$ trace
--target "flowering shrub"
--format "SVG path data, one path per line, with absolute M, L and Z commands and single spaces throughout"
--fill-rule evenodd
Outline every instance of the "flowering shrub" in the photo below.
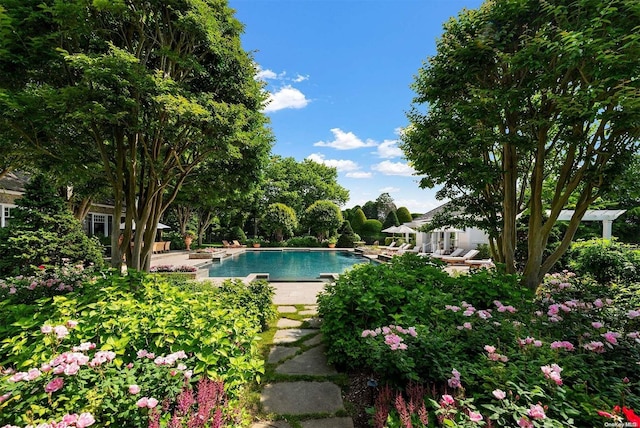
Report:
M 188 358 L 184 352 L 176 352 L 163 357 L 143 350 L 138 351 L 136 360 L 124 366 L 117 366 L 115 351 L 96 350 L 96 343 L 85 342 L 70 348 L 63 342 L 78 325 L 76 321 L 69 320 L 66 324 L 53 326 L 47 324 L 41 327 L 44 342 L 54 350 L 49 360 L 37 366 L 20 371 L 5 368 L 0 391 L 4 399 L 0 405 L 0 422 L 13 424 L 29 425 L 49 424 L 53 428 L 62 423 L 80 428 L 95 424 L 117 426 L 146 427 L 148 415 L 140 408 L 155 408 L 159 398 L 176 396 L 183 384 L 191 378 L 193 372 L 180 361 Z M 139 398 L 143 394 L 152 395 Z
M 64 294 L 82 287 L 84 283 L 92 281 L 99 271 L 92 265 L 86 267 L 81 264 L 72 265 L 67 262 L 61 266 L 50 266 L 40 265 L 33 275 L 27 276 L 20 275 L 15 277 L 6 278 L 5 280 L 0 279 L 0 300 L 7 299 L 11 300 L 12 302 L 27 303 L 42 297 L 49 297 Z
M 108 417 L 99 412 L 116 412 L 107 409 L 112 399 L 120 403 L 117 412 L 124 419 L 126 414 L 135 420 L 143 409 L 145 421 L 153 409 L 163 407 L 165 398 L 175 397 L 184 386 L 185 373 L 192 374 L 194 379 L 206 377 L 224 382 L 228 408 L 232 408 L 248 384 L 259 379 L 265 368 L 257 344 L 264 311 L 272 310 L 270 303 L 261 310 L 263 295 L 253 300 L 247 291 L 240 300 L 234 291 L 209 287 L 184 288 L 173 286 L 163 278 L 130 271 L 127 276 L 107 276 L 64 295 L 34 301 L 29 304 L 16 304 L 0 300 L 0 359 L 5 370 L 10 367 L 17 373 L 34 373 L 34 368 L 45 374 L 32 379 L 40 392 L 28 400 L 19 402 L 14 394 L 11 402 L 0 400 L 0 426 L 3 425 L 5 408 L 11 408 L 11 415 L 21 415 L 18 423 L 28 423 L 27 412 L 34 418 L 44 415 L 40 420 L 59 421 L 67 409 L 70 414 L 88 412 L 101 421 Z M 53 368 L 46 372 L 41 369 L 66 351 L 84 353 L 84 358 L 74 354 L 76 365 L 66 364 L 60 376 L 62 381 L 53 379 Z M 66 398 L 55 414 L 38 410 L 49 398 L 48 394 Z M 90 362 L 96 357 L 112 359 L 92 368 Z M 127 420 L 109 426 L 134 426 Z M 63 343 L 77 343 L 77 350 L 66 348 Z M 0 395 L 6 394 L 5 384 L 0 383 Z M 67 379 L 78 365 L 74 380 Z M 26 386 L 20 381 L 13 388 Z M 169 353 L 163 360 L 157 356 Z M 136 395 L 135 400 L 129 401 L 130 395 Z M 98 354 L 98 349 L 110 354 Z M 181 362 L 174 358 L 180 354 Z
M 509 298 L 494 297 L 487 302 L 490 295 L 482 284 L 479 291 L 436 281 L 420 286 L 420 277 L 426 270 L 418 266 L 418 273 L 395 271 L 402 285 L 381 273 L 353 269 L 348 276 L 348 284 L 332 285 L 321 299 L 320 314 L 331 323 L 323 329 L 328 346 L 348 347 L 354 335 L 348 331 L 355 325 L 360 327 L 357 334 L 357 353 L 332 349 L 329 354 L 336 362 L 366 371 L 374 371 L 377 379 L 388 382 L 410 379 L 437 386 L 439 393 L 455 397 L 456 407 L 431 409 L 439 415 L 456 410 L 455 423 L 471 423 L 501 419 L 508 426 L 538 426 L 544 412 L 544 426 L 594 426 L 603 424 L 597 410 L 610 409 L 617 404 L 640 409 L 640 398 L 637 393 L 640 382 L 640 306 L 617 296 L 612 288 L 567 272 L 548 276 L 534 299 L 524 300 L 519 293 L 505 293 Z M 395 342 L 396 348 L 392 350 L 381 334 L 372 337 L 370 330 L 386 324 L 414 325 L 418 335 Z M 517 420 L 508 419 L 495 409 L 486 407 L 494 404 L 496 390 L 504 392 L 499 408 L 507 408 L 505 415 L 518 414 Z M 463 277 L 450 279 L 468 287 L 477 286 L 479 278 L 475 274 L 469 279 Z M 477 409 L 462 404 L 465 394 L 472 398 Z M 389 282 L 384 285 L 374 285 L 380 278 Z M 439 403 L 441 399 L 432 393 L 432 399 Z M 410 277 L 415 283 L 405 288 Z M 478 412 L 484 419 L 475 421 Z M 341 330 L 337 319 L 344 321 Z

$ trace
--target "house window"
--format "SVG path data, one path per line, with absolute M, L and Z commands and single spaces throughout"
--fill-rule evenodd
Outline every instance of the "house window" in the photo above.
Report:
M 89 213 L 86 218 L 86 229 L 89 235 L 92 236 L 107 237 L 111 235 L 111 231 L 112 227 L 111 222 L 112 216 L 107 214 L 97 214 Z
M 0 205 L 1 208 L 0 213 L 0 227 L 7 227 L 12 217 L 11 213 L 12 209 L 16 206 Z

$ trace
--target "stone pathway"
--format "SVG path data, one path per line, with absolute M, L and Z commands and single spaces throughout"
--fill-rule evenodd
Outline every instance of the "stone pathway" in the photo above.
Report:
M 294 305 L 282 305 L 277 308 L 281 316 L 277 323 L 278 330 L 274 337 L 267 363 L 275 366 L 275 373 L 287 376 L 288 381 L 269 383 L 263 387 L 260 399 L 263 413 L 270 415 L 271 421 L 264 421 L 253 424 L 251 428 L 354 428 L 351 417 L 341 417 L 345 412 L 340 387 L 326 378 L 339 374 L 332 366 L 328 365 L 317 318 L 313 318 L 318 308 L 314 305 L 307 305 L 299 312 Z M 294 313 L 313 317 L 306 320 L 307 328 L 302 328 L 303 322 L 286 317 Z

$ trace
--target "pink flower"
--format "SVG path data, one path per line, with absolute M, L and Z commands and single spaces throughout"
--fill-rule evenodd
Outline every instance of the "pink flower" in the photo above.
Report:
M 139 358 L 143 358 L 149 353 L 146 350 L 142 349 L 142 350 L 137 351 L 137 357 Z
M 147 407 L 150 408 L 154 408 L 157 406 L 158 402 L 158 400 L 154 398 L 149 398 L 147 402 Z
M 454 312 L 458 312 L 461 308 L 457 306 L 447 305 L 446 304 L 445 309 L 450 310 Z
M 46 334 L 52 333 L 53 331 L 53 327 L 49 325 L 43 325 L 41 328 L 41 333 Z
M 94 417 L 89 413 L 81 413 L 78 417 L 78 418 L 75 424 L 77 428 L 84 428 L 92 425 L 96 422 L 95 421 Z
M 604 325 L 603 323 L 599 322 L 592 322 L 591 324 L 593 328 L 598 329 L 602 328 Z
M 593 303 L 596 308 L 601 308 L 603 307 L 603 303 L 601 299 L 596 299 Z
M 56 335 L 58 339 L 62 339 L 66 337 L 69 333 L 67 328 L 65 326 L 61 325 L 53 327 L 53 330 Z
M 64 374 L 68 376 L 72 376 L 78 373 L 80 366 L 75 362 L 72 363 L 67 365 L 64 369 Z
M 506 393 L 503 391 L 499 389 L 497 389 L 492 392 L 492 393 L 498 400 L 502 400 L 506 397 Z
M 45 387 L 45 392 L 50 393 L 56 392 L 62 388 L 64 384 L 64 380 L 60 377 L 56 377 L 48 383 Z
M 605 352 L 604 345 L 602 342 L 598 341 L 593 341 L 589 343 L 582 346 L 589 351 L 592 351 L 598 353 L 603 353 Z
M 470 329 L 468 330 L 472 329 L 472 324 L 468 322 L 466 322 L 463 324 L 463 328 L 466 329 Z
M 10 397 L 11 397 L 11 393 L 6 393 L 0 396 L 0 404 L 5 401 Z
M 141 397 L 136 403 L 137 407 L 142 408 L 143 408 L 147 407 L 148 401 L 148 397 Z
M 533 423 L 523 416 L 518 421 L 518 426 L 521 428 L 534 428 L 534 427 Z
M 469 411 L 469 416 L 470 420 L 474 422 L 478 422 L 482 420 L 483 418 L 481 414 L 479 412 Z
M 528 414 L 531 418 L 536 419 L 542 419 L 546 418 L 546 416 L 543 407 L 539 404 L 534 404 L 536 405 L 531 405 L 530 409 L 528 410 Z
M 69 320 L 66 322 L 66 326 L 69 328 L 74 328 L 78 325 L 78 321 L 73 320 Z
M 496 349 L 494 346 L 486 345 L 484 346 L 484 350 L 488 352 L 489 353 L 495 353 Z
M 627 313 L 627 317 L 630 319 L 634 319 L 638 317 L 640 317 L 640 310 L 631 310 Z
M 461 386 L 460 377 L 460 373 L 454 368 L 452 371 L 452 377 L 448 379 L 448 385 L 452 388 L 457 388 Z
M 441 400 L 441 404 L 446 405 L 453 405 L 455 402 L 454 398 L 450 395 L 446 394 L 444 395 L 443 395 Z
M 139 393 L 141 389 L 138 385 L 132 384 L 134 385 L 129 385 L 128 390 L 130 394 L 134 395 Z
M 620 336 L 620 334 L 615 332 L 608 331 L 608 332 L 601 335 L 605 340 L 611 344 L 616 345 L 618 344 L 617 340 Z

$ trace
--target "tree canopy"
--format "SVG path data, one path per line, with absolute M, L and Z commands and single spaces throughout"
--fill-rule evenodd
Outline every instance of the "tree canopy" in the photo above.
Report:
M 103 177 L 111 186 L 115 203 L 114 230 L 119 230 L 120 214 L 126 205 L 126 225 L 121 251 L 126 252 L 128 266 L 135 268 L 148 268 L 157 223 L 185 180 L 201 162 L 211 158 L 231 161 L 247 154 L 270 150 L 271 135 L 265 127 L 266 117 L 260 112 L 266 97 L 255 77 L 256 71 L 253 61 L 240 45 L 241 26 L 224 0 L 133 0 L 125 3 L 83 0 L 2 0 L 8 18 L 0 22 L 13 30 L 0 47 L 0 73 L 4 76 L 0 88 L 0 110 L 4 111 L 2 134 L 24 146 L 51 153 L 85 152 L 100 160 Z M 61 162 L 72 163 L 77 160 L 65 155 Z M 113 260 L 121 260 L 116 249 Z M 128 245 L 133 235 L 133 246 Z
M 275 203 L 268 206 L 262 220 L 262 227 L 270 234 L 274 237 L 277 242 L 281 242 L 285 237 L 289 237 L 293 235 L 295 230 L 298 226 L 298 221 L 294 210 L 290 207 L 281 203 Z
M 438 196 L 450 198 L 466 215 L 463 220 L 478 224 L 490 234 L 494 255 L 513 273 L 517 233 L 516 220 L 521 213 L 529 213 L 525 283 L 534 288 L 567 249 L 586 210 L 628 166 L 637 149 L 640 132 L 640 36 L 638 30 L 640 11 L 635 0 L 578 1 L 568 0 L 504 0 L 486 2 L 477 10 L 467 10 L 445 24 L 445 32 L 437 44 L 437 52 L 420 70 L 413 86 L 417 94 L 408 117 L 411 123 L 404 134 L 402 148 L 418 173 L 422 174 L 421 187 L 443 186 Z M 542 257 L 551 232 L 561 210 L 571 207 L 576 211 L 558 246 L 548 256 Z
M 336 234 L 338 229 L 343 224 L 343 217 L 340 208 L 333 202 L 326 200 L 321 200 L 314 203 L 305 210 L 305 213 L 303 218 L 305 226 L 321 240 Z

